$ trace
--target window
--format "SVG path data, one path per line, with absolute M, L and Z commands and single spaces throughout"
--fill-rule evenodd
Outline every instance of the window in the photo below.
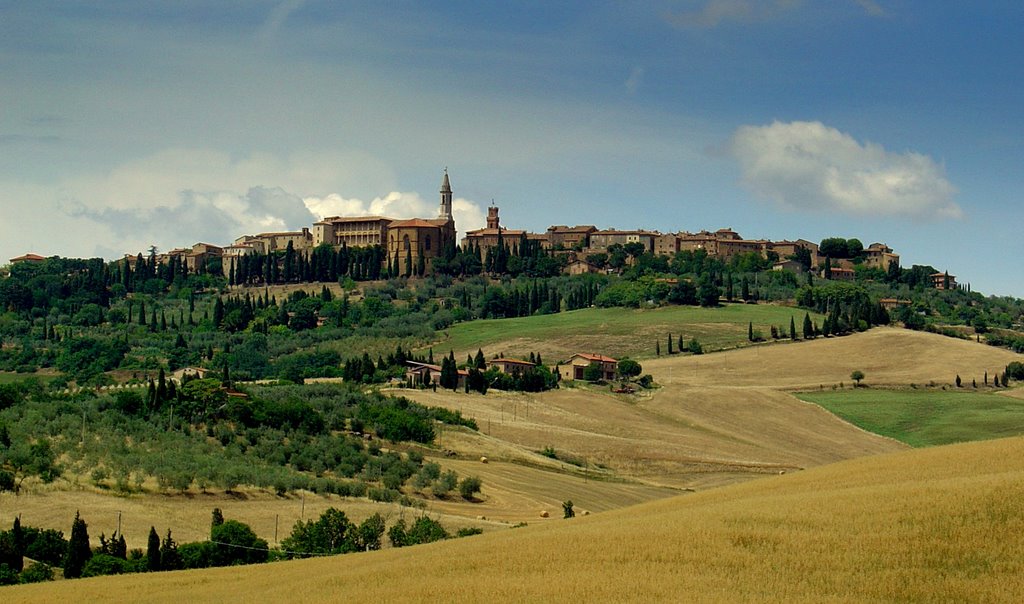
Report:
M 428 250 L 427 251 L 431 250 L 431 239 L 429 235 L 428 234 L 425 238 L 425 250 Z
M 408 235 L 403 236 L 403 249 L 406 250 L 411 250 L 410 239 Z

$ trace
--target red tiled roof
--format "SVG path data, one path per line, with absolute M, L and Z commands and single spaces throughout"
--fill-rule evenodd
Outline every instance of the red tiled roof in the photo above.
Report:
M 572 356 L 577 356 L 591 361 L 617 363 L 617 360 L 609 357 L 597 354 L 583 353 L 577 353 Z
M 393 222 L 389 225 L 389 228 L 437 228 L 438 225 L 419 218 L 412 219 Z
M 12 263 L 20 261 L 32 261 L 36 262 L 45 260 L 45 257 L 33 253 L 29 253 L 15 258 L 11 258 L 10 261 Z
M 530 367 L 537 365 L 532 362 L 517 359 L 503 358 L 494 359 L 487 361 L 487 364 L 497 364 L 502 363 L 519 365 L 532 366 Z

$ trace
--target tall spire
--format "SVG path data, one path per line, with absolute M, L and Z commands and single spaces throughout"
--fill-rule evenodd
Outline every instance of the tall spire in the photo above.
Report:
M 452 191 L 446 166 L 444 173 L 440 191 L 440 209 L 439 216 L 440 218 L 449 220 L 453 219 L 452 214 Z

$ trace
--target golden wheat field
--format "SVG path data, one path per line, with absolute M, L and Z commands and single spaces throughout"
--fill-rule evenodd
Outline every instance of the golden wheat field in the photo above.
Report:
M 910 452 L 904 444 L 862 431 L 789 392 L 848 383 L 851 370 L 860 368 L 869 384 L 901 387 L 952 382 L 953 376 L 995 371 L 1021 355 L 975 343 L 899 329 L 877 329 L 848 337 L 754 347 L 701 356 L 672 356 L 643 362 L 660 387 L 633 395 L 614 394 L 606 387 L 571 387 L 541 394 L 398 391 L 423 403 L 454 408 L 477 420 L 480 431 L 446 428 L 426 456 L 463 476 L 480 476 L 484 486 L 479 501 L 429 499 L 426 511 L 451 530 L 472 525 L 486 530 L 483 536 L 408 549 L 256 567 L 102 579 L 4 590 L 4 597 L 45 602 L 71 589 L 81 599 L 128 599 L 239 599 L 415 601 L 421 600 L 610 601 L 694 601 L 1014 600 L 1021 587 L 1021 525 L 1024 478 L 1021 439 Z M 296 519 L 313 517 L 333 505 L 357 521 L 379 511 L 392 521 L 422 512 L 360 499 L 293 495 L 284 497 L 261 491 L 114 496 L 79 485 L 34 489 L 26 496 L 0 495 L 0 524 L 20 513 L 25 524 L 67 530 L 76 509 L 88 520 L 93 541 L 117 528 L 118 513 L 130 547 L 144 547 L 149 525 L 172 530 L 178 542 L 205 539 L 213 506 L 246 523 L 272 544 L 287 535 Z M 560 518 L 562 500 L 591 515 L 567 521 Z
M 1017 438 L 908 451 L 851 460 L 791 475 L 772 477 L 599 514 L 405 549 L 256 566 L 91 579 L 4 588 L 7 602 L 49 602 L 62 600 L 201 601 L 564 601 L 568 602 L 671 601 L 729 602 L 958 601 L 1015 602 L 1024 594 L 1024 438 Z

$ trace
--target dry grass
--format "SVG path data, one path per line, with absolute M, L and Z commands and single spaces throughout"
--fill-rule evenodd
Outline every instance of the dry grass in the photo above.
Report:
M 865 372 L 865 383 L 883 385 L 952 384 L 958 373 L 968 384 L 973 377 L 981 384 L 986 370 L 991 376 L 1012 361 L 1022 359 L 1022 355 L 1003 349 L 928 333 L 887 327 L 839 338 L 820 338 L 812 341 L 750 347 L 718 355 L 661 358 L 644 362 L 644 371 L 653 373 L 661 383 L 697 386 L 753 386 L 787 390 L 825 388 L 841 383 L 852 384 L 850 374 L 854 369 Z
M 416 548 L 268 566 L 80 581 L 68 584 L 4 589 L 5 601 L 51 601 L 74 592 L 76 599 L 178 599 L 182 597 L 210 601 L 245 598 L 322 601 L 340 597 L 378 601 L 466 600 L 679 601 L 1017 600 L 1023 588 L 1024 439 L 905 452 L 907 446 L 863 431 L 786 392 L 846 382 L 852 369 L 864 370 L 869 384 L 905 385 L 992 373 L 1020 355 L 970 342 L 903 330 L 877 329 L 848 337 L 757 347 L 703 356 L 673 356 L 643 362 L 662 387 L 639 396 L 624 396 L 593 388 L 571 388 L 535 395 L 491 392 L 486 396 L 424 391 L 402 392 L 420 402 L 457 409 L 477 420 L 482 432 L 445 429 L 434 456 L 444 467 L 484 478 L 483 502 L 431 501 L 430 508 L 448 526 L 500 527 L 525 520 L 531 527 Z M 280 513 L 279 533 L 283 538 L 300 512 L 302 500 L 250 492 L 246 499 L 206 495 L 115 498 L 87 491 L 0 497 L 0 522 L 7 523 L 19 507 L 27 524 L 67 529 L 75 509 L 82 509 L 94 537 L 113 530 L 120 509 L 131 546 L 140 547 L 151 523 L 169 525 L 180 542 L 204 538 L 215 504 L 273 542 L 273 519 Z M 305 518 L 335 504 L 356 521 L 380 509 L 394 517 L 400 509 L 371 503 L 308 496 Z M 603 513 L 567 522 L 558 518 L 563 499 L 572 499 L 579 509 Z M 541 456 L 536 452 L 545 447 L 587 461 L 587 470 Z M 705 491 L 679 498 L 669 496 L 683 488 Z M 793 470 L 842 462 L 803 473 Z M 440 456 L 441 448 L 458 453 L 456 458 Z M 554 519 L 540 520 L 539 510 L 550 511 Z M 783 471 L 788 475 L 751 480 Z
M 207 601 L 247 600 L 318 601 L 332 600 L 405 602 L 426 601 L 722 601 L 824 602 L 833 601 L 1019 601 L 1024 589 L 1024 439 L 1018 438 L 910 451 L 849 461 L 793 475 L 765 479 L 592 516 L 407 549 L 259 566 L 96 579 L 4 588 L 6 602 L 49 602 L 62 600 Z

